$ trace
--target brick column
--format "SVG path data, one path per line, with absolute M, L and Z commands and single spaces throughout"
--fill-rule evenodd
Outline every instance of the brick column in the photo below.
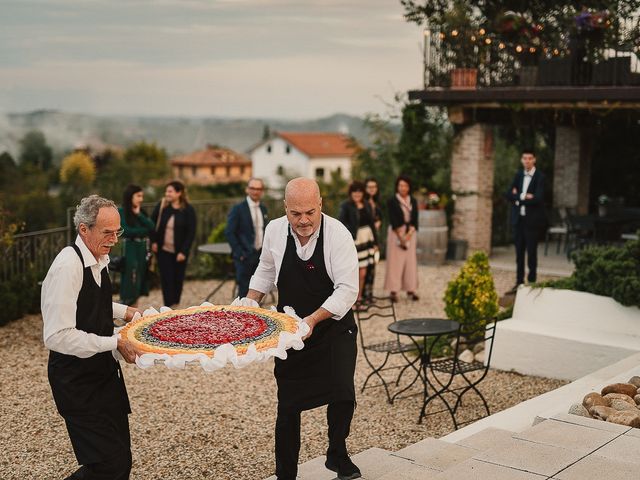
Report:
M 588 214 L 591 158 L 591 147 L 588 132 L 572 127 L 557 126 L 556 133 L 554 167 L 553 202 L 554 207 L 559 208 L 563 207 L 576 209 L 579 214 Z
M 462 127 L 455 136 L 452 155 L 451 174 L 451 182 L 452 188 L 457 197 L 454 211 L 452 238 L 466 240 L 469 245 L 469 252 L 482 250 L 489 254 L 491 249 L 492 199 L 494 172 L 494 158 L 493 133 L 490 126 L 478 123 Z

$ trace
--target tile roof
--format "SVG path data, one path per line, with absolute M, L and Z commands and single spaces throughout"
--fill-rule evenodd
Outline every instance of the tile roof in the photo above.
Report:
M 206 166 L 223 165 L 251 165 L 251 160 L 244 156 L 230 149 L 217 147 L 208 145 L 206 149 L 194 152 L 184 155 L 177 156 L 171 159 L 171 165 L 176 166 L 182 165 L 191 166 L 197 166 L 202 165 Z
M 310 157 L 330 157 L 340 156 L 352 157 L 356 152 L 356 148 L 352 145 L 352 141 L 348 136 L 338 133 L 314 132 L 278 132 L 277 135 L 296 148 Z

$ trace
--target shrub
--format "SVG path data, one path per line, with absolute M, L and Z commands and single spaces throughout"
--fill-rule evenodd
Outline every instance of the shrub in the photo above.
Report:
M 625 306 L 640 306 L 640 241 L 630 241 L 621 247 L 611 246 L 599 246 L 587 248 L 577 252 L 573 255 L 575 270 L 572 276 L 576 290 L 583 291 L 599 295 L 609 296 Z
M 0 282 L 0 304 L 2 307 L 0 310 L 0 327 L 12 321 L 20 318 L 27 313 L 35 313 L 39 312 L 40 306 L 40 293 L 41 287 L 37 282 L 45 276 L 36 271 L 35 268 L 30 268 L 22 277 Z
M 533 284 L 534 288 L 549 288 L 575 290 L 610 297 L 623 305 L 640 307 L 640 241 L 631 241 L 621 246 L 593 246 L 574 252 L 572 256 L 575 266 L 574 272 L 570 277 Z
M 494 318 L 498 311 L 498 298 L 493 279 L 489 267 L 488 256 L 483 252 L 475 252 L 465 263 L 457 277 L 448 283 L 444 298 L 447 318 L 460 322 L 463 332 L 477 332 Z

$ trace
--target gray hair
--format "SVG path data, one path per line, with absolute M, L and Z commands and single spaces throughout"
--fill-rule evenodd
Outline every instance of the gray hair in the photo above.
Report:
M 89 228 L 95 225 L 97 216 L 100 209 L 106 207 L 112 207 L 118 209 L 113 201 L 94 194 L 82 199 L 76 209 L 74 216 L 74 224 L 77 230 L 80 224 L 84 224 Z

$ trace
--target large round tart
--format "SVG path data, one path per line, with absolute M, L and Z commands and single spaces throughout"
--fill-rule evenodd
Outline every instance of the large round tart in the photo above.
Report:
M 283 313 L 255 307 L 229 306 L 210 306 L 208 307 L 194 307 L 182 310 L 173 310 L 143 317 L 129 323 L 120 331 L 120 335 L 131 341 L 138 349 L 148 353 L 167 354 L 205 354 L 213 358 L 216 348 L 227 343 L 234 346 L 238 355 L 243 355 L 252 343 L 258 352 L 277 347 L 281 332 L 297 333 L 298 325 L 296 319 Z

